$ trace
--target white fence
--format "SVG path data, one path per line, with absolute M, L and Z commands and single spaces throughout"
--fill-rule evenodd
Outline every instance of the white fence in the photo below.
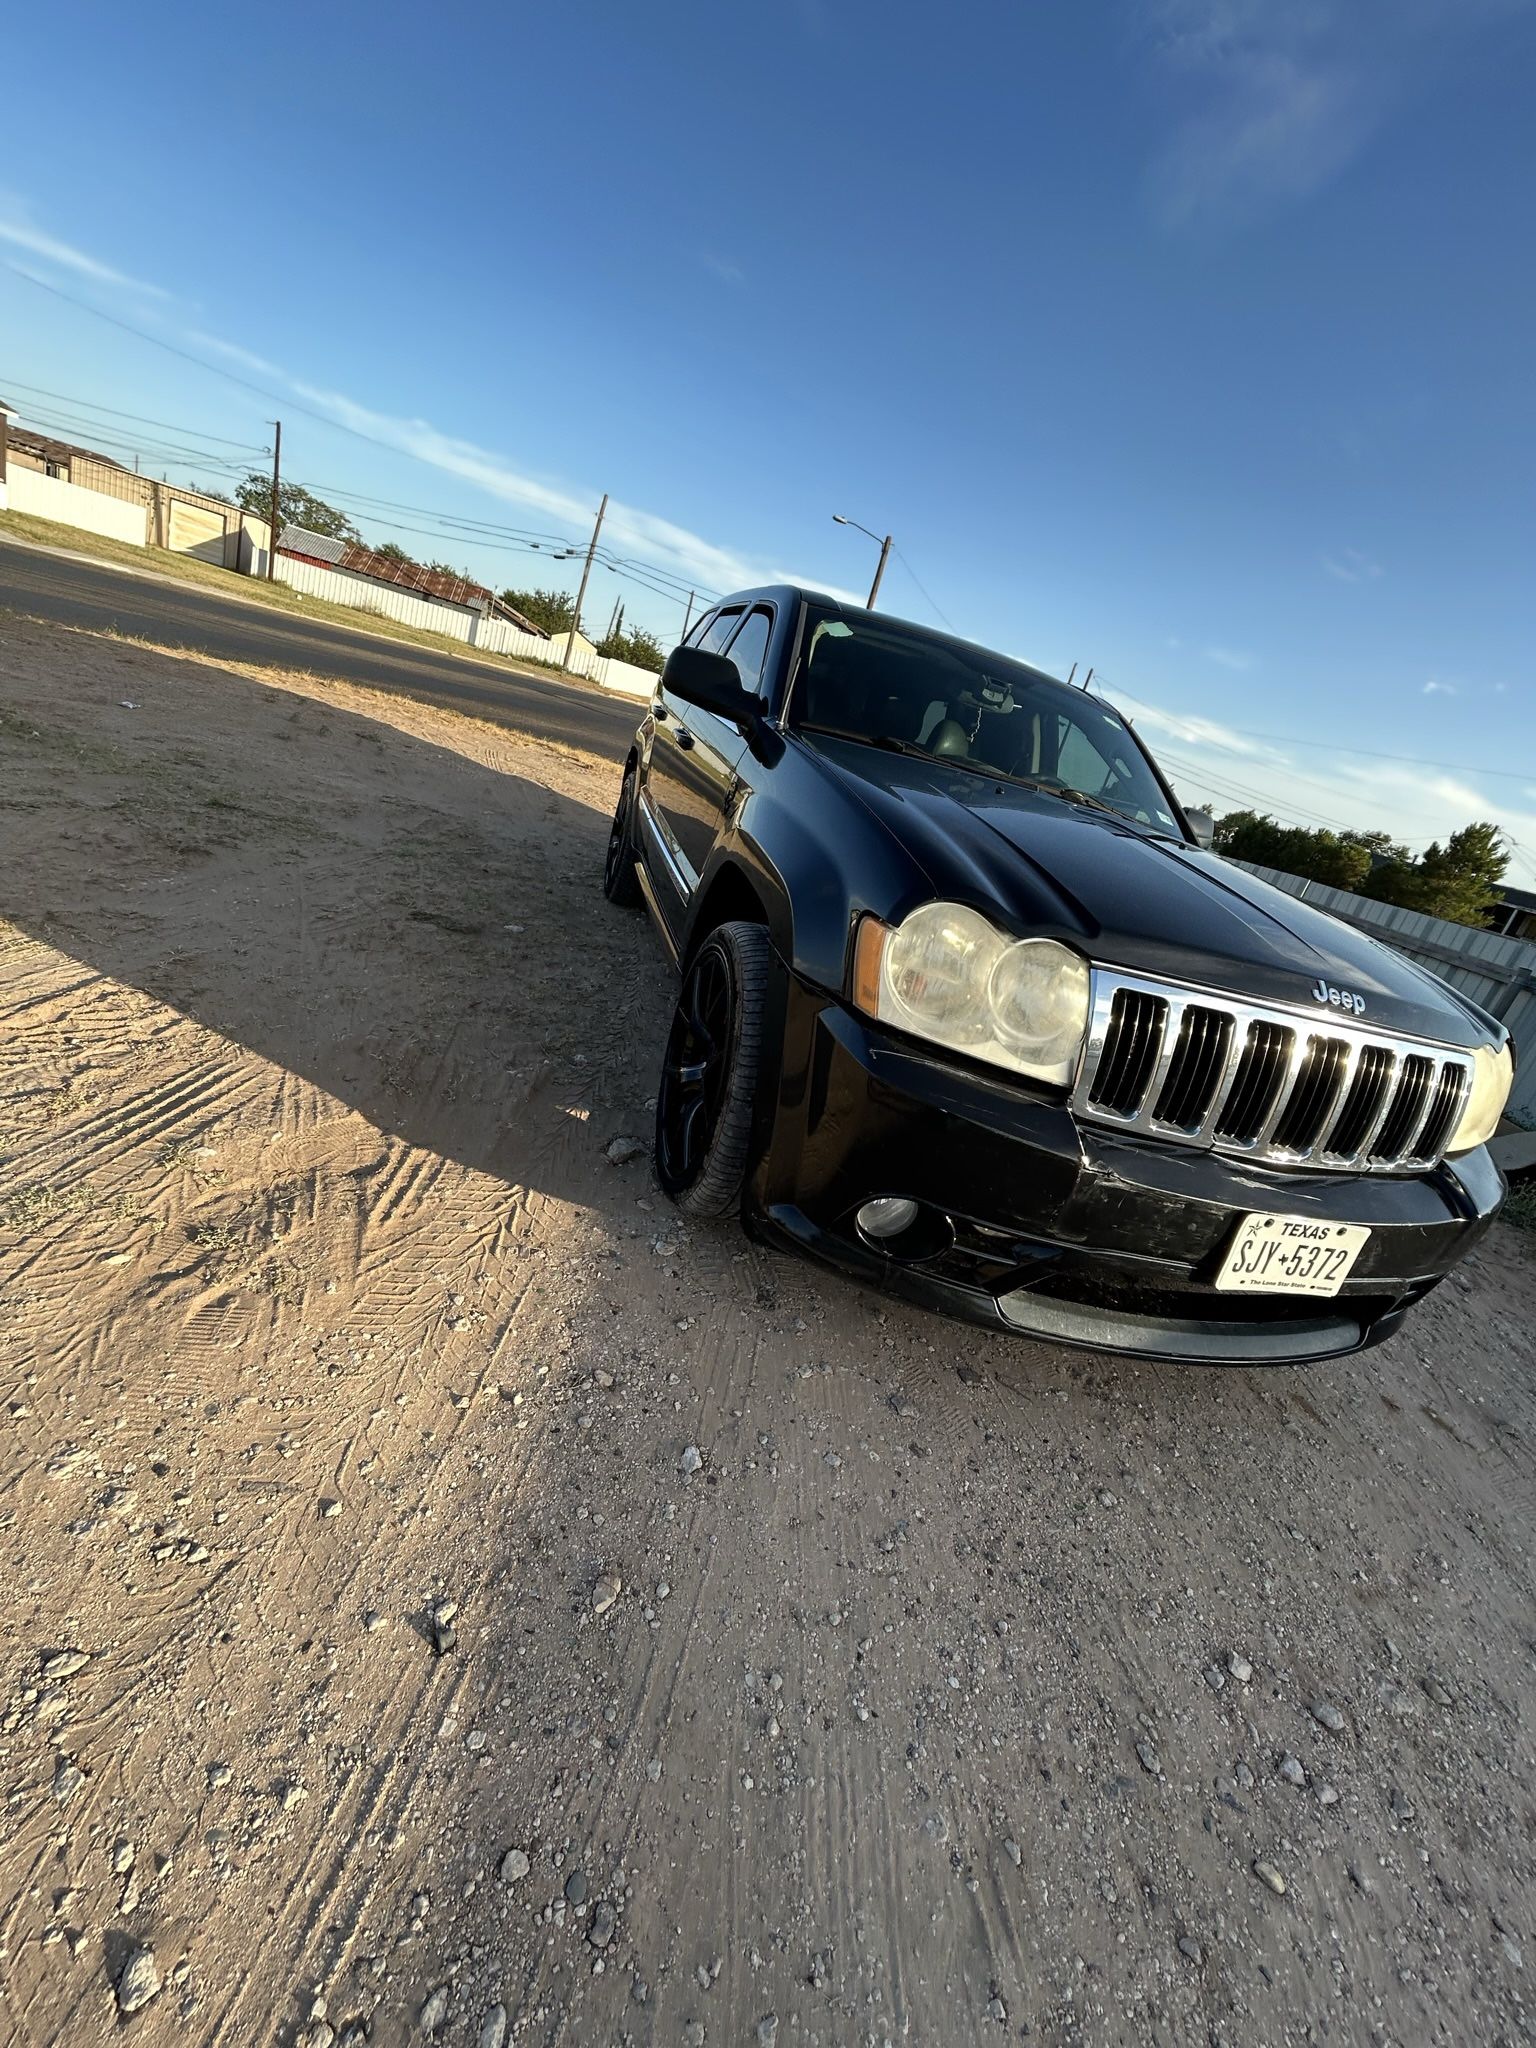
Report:
M 336 568 L 325 567 L 278 552 L 274 566 L 274 577 L 305 594 L 469 642 L 472 626 L 478 615 L 464 608 L 446 604 Z
M 1513 939 L 1381 903 L 1274 870 L 1238 862 L 1246 871 L 1374 936 L 1457 988 L 1504 1023 L 1515 1043 L 1517 1062 L 1516 1082 L 1507 1111 L 1512 1120 L 1536 1128 L 1536 942 Z
M 147 538 L 147 515 L 144 506 L 94 491 L 12 462 L 7 475 L 9 508 L 143 547 Z
M 476 610 L 432 599 L 337 568 L 325 567 L 279 552 L 274 575 L 302 593 L 430 631 L 446 634 L 484 651 L 548 665 L 558 656 L 548 639 L 517 629 L 505 620 L 487 616 Z M 578 646 L 571 660 L 571 673 L 628 697 L 649 698 L 659 678 L 651 672 Z M 264 551 L 256 550 L 252 558 L 264 561 Z

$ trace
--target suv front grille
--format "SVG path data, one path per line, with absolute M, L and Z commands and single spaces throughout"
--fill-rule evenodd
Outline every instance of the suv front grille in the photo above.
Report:
M 1095 967 L 1089 1039 L 1072 1100 L 1075 1112 L 1091 1121 L 1277 1164 L 1373 1172 L 1419 1170 L 1439 1160 L 1467 1098 L 1472 1076 L 1471 1054 L 1309 1014 L 1139 980 Z

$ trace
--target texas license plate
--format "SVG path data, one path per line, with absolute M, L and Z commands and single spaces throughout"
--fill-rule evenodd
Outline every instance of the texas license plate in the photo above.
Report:
M 1243 1219 L 1215 1281 L 1216 1289 L 1333 1297 L 1350 1273 L 1371 1232 L 1367 1226 L 1325 1223 L 1294 1217 L 1250 1213 Z

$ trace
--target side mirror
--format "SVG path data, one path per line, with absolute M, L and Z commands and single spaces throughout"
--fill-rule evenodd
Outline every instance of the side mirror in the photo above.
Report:
M 1215 823 L 1213 815 L 1209 810 L 1193 809 L 1184 813 L 1185 819 L 1198 846 L 1205 850 L 1209 850 L 1213 847 Z
M 724 655 L 680 645 L 667 657 L 661 681 L 666 691 L 745 730 L 761 716 L 762 701 L 743 687 L 736 664 Z

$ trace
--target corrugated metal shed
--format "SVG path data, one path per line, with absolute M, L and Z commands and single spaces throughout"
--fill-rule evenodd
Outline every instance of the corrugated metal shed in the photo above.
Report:
M 286 524 L 279 538 L 278 546 L 281 551 L 334 565 L 341 566 L 350 544 L 334 538 L 319 534 L 292 524 Z

